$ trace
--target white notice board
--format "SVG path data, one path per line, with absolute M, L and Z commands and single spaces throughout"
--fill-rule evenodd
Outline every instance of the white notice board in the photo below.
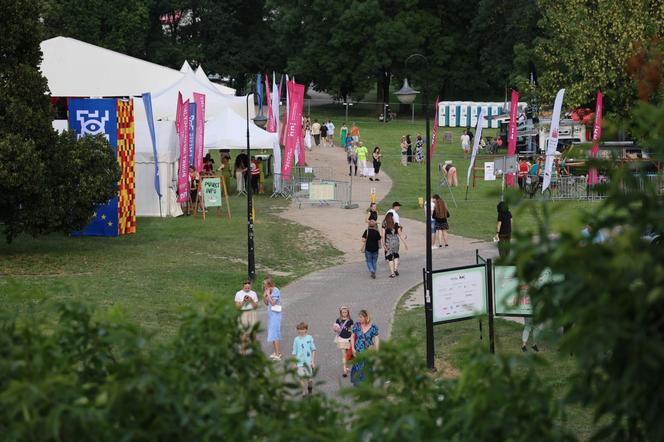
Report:
M 335 199 L 335 183 L 311 183 L 309 186 L 309 199 L 319 201 L 331 201 Z
M 433 318 L 434 323 L 441 323 L 470 318 L 487 313 L 487 285 L 485 265 L 477 265 L 443 270 L 434 272 L 432 276 L 433 282 L 432 290 Z
M 484 180 L 487 181 L 491 181 L 496 180 L 496 177 L 494 171 L 494 162 L 485 162 L 484 165 Z

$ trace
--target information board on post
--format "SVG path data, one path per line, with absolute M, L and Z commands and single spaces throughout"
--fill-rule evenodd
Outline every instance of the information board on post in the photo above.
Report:
M 495 314 L 498 316 L 532 316 L 532 306 L 529 297 L 524 293 L 519 293 L 519 286 L 515 266 L 494 266 L 494 280 Z
M 222 207 L 222 196 L 221 177 L 211 177 L 202 179 L 202 190 L 204 201 L 204 205 L 206 208 L 217 207 Z
M 335 183 L 309 183 L 309 199 L 319 201 L 331 201 L 335 200 Z
M 484 165 L 484 180 L 487 181 L 492 181 L 496 180 L 496 177 L 494 171 L 494 162 L 485 162 Z
M 487 274 L 485 265 L 475 265 L 470 266 L 434 271 L 432 275 L 432 297 L 433 319 L 434 324 L 473 318 L 487 313 Z

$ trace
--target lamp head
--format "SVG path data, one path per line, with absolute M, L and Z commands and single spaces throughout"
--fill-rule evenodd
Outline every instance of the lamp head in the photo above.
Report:
M 403 85 L 401 89 L 395 93 L 400 103 L 405 104 L 412 104 L 416 97 L 419 92 L 410 87 L 407 78 L 406 78 Z

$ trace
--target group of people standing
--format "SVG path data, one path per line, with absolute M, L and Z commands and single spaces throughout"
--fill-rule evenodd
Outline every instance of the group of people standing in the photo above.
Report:
M 421 134 L 417 134 L 415 144 L 415 150 L 413 151 L 412 141 L 410 134 L 408 134 L 401 137 L 400 143 L 401 165 L 406 166 L 414 161 L 419 164 L 422 164 L 424 157 L 424 140 Z
M 379 349 L 379 329 L 372 321 L 369 313 L 365 310 L 360 310 L 357 323 L 352 320 L 349 306 L 342 305 L 332 327 L 334 343 L 341 352 L 341 368 L 343 377 L 351 376 L 351 382 L 355 385 L 365 379 L 364 363 L 355 362 L 350 370 L 348 364 L 358 354 L 371 349 Z M 317 365 L 316 360 L 317 349 L 313 337 L 308 333 L 309 327 L 306 322 L 300 322 L 296 325 L 297 335 L 293 341 L 292 352 L 303 395 L 310 395 L 313 391 L 313 379 Z M 273 361 L 282 361 L 281 342 L 281 334 L 283 309 L 281 292 L 269 277 L 262 282 L 263 302 L 268 309 L 267 326 L 267 342 L 273 345 L 274 351 L 269 357 Z M 235 294 L 235 305 L 240 311 L 239 323 L 243 331 L 242 342 L 246 343 L 249 338 L 255 339 L 256 312 L 259 306 L 259 297 L 253 289 L 251 280 L 244 280 L 242 289 Z
M 303 125 L 305 136 L 305 147 L 311 150 L 314 144 L 317 147 L 321 146 L 325 147 L 334 147 L 334 142 L 335 126 L 331 120 L 329 119 L 322 124 L 315 118 L 313 124 L 308 116 L 304 118 Z M 313 136 L 313 144 L 312 146 L 311 139 Z

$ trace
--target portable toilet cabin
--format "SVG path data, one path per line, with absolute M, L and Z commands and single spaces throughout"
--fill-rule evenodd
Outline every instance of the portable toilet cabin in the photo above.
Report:
M 461 127 L 466 127 L 470 126 L 469 102 L 460 102 L 459 104 L 459 108 L 460 110 L 458 116 L 458 126 Z
M 470 126 L 472 127 L 476 127 L 477 125 L 478 114 L 481 107 L 476 102 L 472 102 L 469 104 L 470 114 Z
M 458 102 L 449 102 L 448 107 L 449 105 L 449 123 L 448 127 L 457 127 L 459 126 L 458 121 L 458 116 L 460 112 L 460 106 L 458 106 Z
M 479 103 L 478 106 L 478 117 L 481 110 L 483 114 L 483 116 L 481 122 L 481 127 L 484 128 L 488 128 L 489 121 L 487 116 L 488 116 L 489 107 L 487 103 Z
M 438 125 L 439 127 L 448 125 L 448 117 L 449 113 L 448 112 L 449 108 L 446 103 L 447 102 L 440 102 L 438 105 L 438 109 L 436 110 L 438 113 Z

